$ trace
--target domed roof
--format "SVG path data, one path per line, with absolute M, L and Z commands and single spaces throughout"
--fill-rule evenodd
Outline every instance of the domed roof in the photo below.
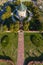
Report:
M 27 7 L 23 4 L 22 3 L 16 8 L 20 11 L 24 11 L 27 10 Z

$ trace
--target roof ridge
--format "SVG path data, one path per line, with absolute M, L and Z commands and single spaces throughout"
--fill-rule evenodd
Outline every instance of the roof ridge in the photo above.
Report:
M 18 8 L 18 10 L 23 11 L 27 9 L 27 7 L 21 2 Z

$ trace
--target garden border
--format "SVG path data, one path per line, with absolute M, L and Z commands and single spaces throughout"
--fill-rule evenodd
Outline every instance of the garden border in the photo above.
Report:
M 31 65 L 36 64 L 40 63 L 38 64 L 43 64 L 43 61 L 31 61 L 26 65 Z
M 13 61 L 10 60 L 0 59 L 0 62 L 7 62 L 13 65 L 14 65 Z

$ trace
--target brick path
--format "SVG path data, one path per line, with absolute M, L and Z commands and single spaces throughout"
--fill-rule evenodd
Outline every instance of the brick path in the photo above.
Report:
M 19 30 L 18 35 L 18 54 L 17 61 L 17 65 L 23 65 L 24 61 L 24 32 L 22 31 L 21 33 Z

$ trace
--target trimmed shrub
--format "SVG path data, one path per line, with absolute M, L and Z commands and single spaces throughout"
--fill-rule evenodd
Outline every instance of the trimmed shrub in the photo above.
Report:
M 8 35 L 4 35 L 1 39 L 1 44 L 4 49 L 8 44 L 9 40 Z
M 43 40 L 41 35 L 39 34 L 40 35 L 35 34 L 37 35 L 31 35 L 30 38 L 32 42 L 32 43 L 38 47 L 41 45 L 43 45 Z

